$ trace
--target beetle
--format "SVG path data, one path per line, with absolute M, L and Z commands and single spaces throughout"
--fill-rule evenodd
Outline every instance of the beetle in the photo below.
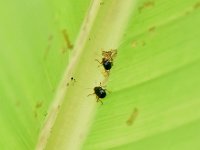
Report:
M 114 50 L 106 51 L 102 51 L 102 55 L 103 57 L 101 62 L 99 62 L 96 58 L 96 62 L 97 61 L 101 64 L 102 64 L 106 72 L 109 72 L 113 65 L 113 59 L 116 55 L 117 54 L 117 50 L 116 49 Z
M 100 86 L 97 86 L 93 88 L 94 92 L 94 93 L 87 95 L 89 96 L 95 94 L 96 96 L 96 97 L 98 103 L 100 101 L 103 105 L 103 101 L 102 103 L 101 99 L 106 97 L 107 93 L 106 94 L 106 89 L 104 89 L 101 85 L 101 84 L 100 82 Z
M 102 58 L 102 62 L 98 62 L 101 64 L 102 64 L 105 70 L 108 71 L 112 68 L 113 64 L 113 62 L 105 58 Z

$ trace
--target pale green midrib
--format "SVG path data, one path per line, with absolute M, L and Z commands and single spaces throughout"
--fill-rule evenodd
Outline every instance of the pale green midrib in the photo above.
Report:
M 78 58 L 80 56 L 83 49 L 82 48 L 85 43 L 87 39 L 84 37 L 88 35 L 94 20 L 99 8 L 99 0 L 97 0 L 92 3 L 91 2 L 91 6 L 89 9 L 85 19 L 84 18 L 83 24 L 81 28 L 80 33 L 78 37 L 74 48 L 73 51 L 71 62 L 67 67 L 65 72 L 64 73 L 60 83 L 58 86 L 57 91 L 54 98 L 52 106 L 49 109 L 47 118 L 44 123 L 43 128 L 40 133 L 37 145 L 36 146 L 36 150 L 42 150 L 45 148 L 46 144 L 47 141 L 51 131 L 51 129 L 54 123 L 59 110 L 58 109 L 62 103 L 65 93 L 67 93 L 67 90 L 66 83 L 70 82 L 70 79 L 65 77 L 68 76 L 68 77 L 72 76 L 71 73 L 73 69 L 74 64 Z M 63 84 L 65 88 L 66 87 L 64 90 L 63 88 Z M 49 118 L 53 118 L 51 119 L 49 121 Z M 93 14 L 92 18 L 91 15 L 91 14 Z

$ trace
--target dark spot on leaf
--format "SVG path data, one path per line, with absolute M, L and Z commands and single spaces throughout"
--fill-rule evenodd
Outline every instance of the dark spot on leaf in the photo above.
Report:
M 46 117 L 48 113 L 47 112 L 43 115 Z
M 66 29 L 63 29 L 62 32 L 66 45 L 68 49 L 73 49 L 73 44 L 71 43 L 68 35 Z M 66 51 L 67 50 L 63 51 L 66 52 Z
M 42 108 L 43 102 L 42 101 L 38 101 L 35 106 L 36 109 L 40 108 L 41 106 Z
M 139 9 L 139 13 L 141 13 L 144 9 L 154 7 L 155 3 L 154 1 L 146 1 L 148 2 L 144 2 L 138 9 Z
M 150 32 L 154 32 L 156 29 L 156 27 L 154 26 L 151 27 L 147 30 Z
M 73 86 L 76 81 L 77 80 L 73 77 L 70 78 L 71 81 L 67 82 L 66 86 L 67 85 L 68 86 L 72 83 Z
M 186 10 L 185 15 L 189 15 L 191 12 L 192 11 L 187 11 Z
M 144 41 L 142 41 L 142 46 L 145 46 L 146 44 L 146 42 Z
M 200 8 L 200 2 L 198 2 L 194 4 L 193 8 L 196 9 Z
M 100 5 L 104 5 L 104 2 L 100 2 Z
M 126 122 L 128 126 L 131 126 L 134 122 L 136 118 L 138 115 L 138 109 L 136 108 L 135 107 L 131 114 L 129 118 Z

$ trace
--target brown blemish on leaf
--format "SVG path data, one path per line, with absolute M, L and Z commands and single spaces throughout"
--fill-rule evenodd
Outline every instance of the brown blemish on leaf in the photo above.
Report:
M 156 27 L 154 26 L 151 27 L 147 30 L 150 32 L 154 32 L 156 29 Z
M 104 5 L 104 2 L 100 2 L 100 5 Z
M 72 84 L 74 87 L 74 85 L 76 81 L 77 80 L 73 77 L 71 77 L 69 82 L 67 82 L 66 86 L 68 86 Z
M 196 9 L 200 8 L 200 2 L 198 2 L 194 4 L 193 8 Z
M 126 122 L 128 126 L 131 126 L 134 122 L 136 118 L 138 115 L 138 109 L 136 108 L 135 107 L 131 114 L 129 118 Z
M 48 114 L 46 111 L 44 114 L 45 118 Z
M 138 47 L 139 46 L 145 46 L 146 45 L 145 41 L 141 41 L 135 40 L 131 43 L 131 47 L 134 48 Z
M 49 35 L 48 40 L 48 44 L 46 49 L 45 50 L 44 55 L 44 59 L 45 61 L 47 57 L 50 49 L 51 48 L 51 44 L 53 39 L 53 35 Z
M 71 43 L 68 35 L 66 29 L 63 29 L 62 32 L 66 45 L 68 49 L 73 49 L 73 44 Z M 66 50 L 65 51 L 66 53 Z
M 138 8 L 140 13 L 145 9 L 148 8 L 154 7 L 155 3 L 154 1 L 148 1 L 146 2 L 145 2 Z
M 189 15 L 191 12 L 192 11 L 187 11 L 186 10 L 185 15 Z
M 42 108 L 43 102 L 42 101 L 38 101 L 35 106 L 36 109 L 40 108 L 41 106 Z

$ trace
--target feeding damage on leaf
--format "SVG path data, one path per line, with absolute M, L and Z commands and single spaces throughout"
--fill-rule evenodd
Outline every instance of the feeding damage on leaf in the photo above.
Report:
M 63 29 L 62 32 L 63 37 L 66 44 L 67 49 L 73 49 L 74 46 L 73 45 L 70 40 L 67 32 L 66 29 Z M 65 53 L 66 51 L 65 47 L 62 52 Z
M 154 1 L 147 1 L 143 3 L 138 9 L 139 9 L 139 13 L 141 13 L 144 9 L 154 7 L 155 3 Z
M 129 118 L 126 122 L 127 125 L 130 126 L 134 123 L 135 120 L 138 115 L 138 108 L 134 108 Z

